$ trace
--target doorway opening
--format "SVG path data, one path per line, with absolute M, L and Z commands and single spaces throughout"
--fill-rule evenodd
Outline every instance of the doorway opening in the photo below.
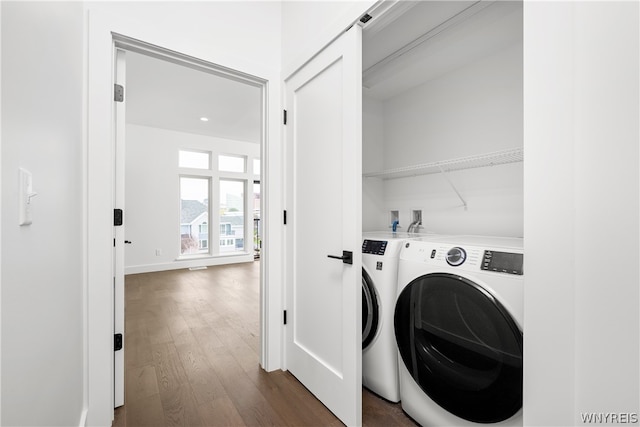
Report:
M 124 313 L 124 275 L 187 269 L 204 269 L 210 266 L 247 263 L 255 263 L 255 215 L 260 213 L 263 199 L 254 194 L 254 182 L 263 180 L 261 167 L 266 139 L 266 80 L 118 35 L 114 35 L 116 84 L 124 87 L 123 103 L 115 102 L 115 207 L 124 211 L 122 225 L 114 228 L 114 306 L 115 332 L 123 333 L 124 347 L 115 357 L 114 390 L 116 407 L 124 404 L 124 355 L 127 349 Z M 264 268 L 259 264 L 252 267 L 260 274 L 244 276 L 263 300 Z M 259 342 L 258 361 L 262 360 L 263 336 L 257 333 Z M 251 319 L 252 324 L 262 325 L 262 319 Z

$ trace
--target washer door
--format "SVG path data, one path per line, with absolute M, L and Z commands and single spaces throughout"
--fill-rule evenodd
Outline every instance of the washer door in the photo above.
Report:
M 366 349 L 373 340 L 376 334 L 378 328 L 379 314 L 379 307 L 375 289 L 373 282 L 363 267 L 362 272 L 362 348 Z
M 517 325 L 507 311 L 492 295 L 479 285 L 463 277 L 442 273 L 435 273 L 423 276 L 413 281 L 403 289 L 397 300 L 394 321 L 396 339 L 401 357 L 408 371 L 419 386 L 432 400 L 451 413 L 461 418 L 477 423 L 493 423 L 505 420 L 516 414 L 522 406 L 523 380 L 523 336 Z

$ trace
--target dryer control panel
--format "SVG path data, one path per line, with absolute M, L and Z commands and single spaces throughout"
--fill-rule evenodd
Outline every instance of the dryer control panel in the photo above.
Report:
M 489 250 L 485 250 L 481 267 L 482 270 L 492 271 L 510 274 L 523 275 L 523 254 L 493 251 Z
M 523 252 L 517 248 L 503 248 L 499 247 L 468 245 L 456 245 L 457 242 L 438 242 L 419 241 L 415 242 L 406 242 L 400 255 L 400 260 L 425 263 L 433 267 L 438 267 L 446 270 L 453 269 L 463 271 L 478 271 L 523 276 Z
M 372 240 L 364 239 L 362 247 L 362 253 L 369 254 L 380 255 L 384 255 L 387 247 L 387 241 Z

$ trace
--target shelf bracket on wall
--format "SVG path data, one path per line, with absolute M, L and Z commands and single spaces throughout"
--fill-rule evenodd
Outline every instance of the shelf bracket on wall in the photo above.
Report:
M 462 202 L 464 207 L 465 212 L 467 209 L 467 203 L 461 195 L 457 188 L 456 187 L 449 178 L 446 173 L 442 166 L 438 165 L 438 167 L 442 175 Z

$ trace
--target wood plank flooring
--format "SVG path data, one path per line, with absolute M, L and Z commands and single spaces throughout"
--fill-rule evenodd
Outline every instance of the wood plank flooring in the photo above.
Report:
M 259 367 L 259 262 L 212 267 L 205 270 L 179 270 L 126 276 L 125 286 L 125 405 L 115 411 L 114 427 L 172 426 L 341 426 L 341 422 L 288 372 L 278 371 L 267 373 Z M 414 422 L 403 413 L 399 404 L 392 404 L 363 389 L 363 425 L 368 426 L 416 426 Z

